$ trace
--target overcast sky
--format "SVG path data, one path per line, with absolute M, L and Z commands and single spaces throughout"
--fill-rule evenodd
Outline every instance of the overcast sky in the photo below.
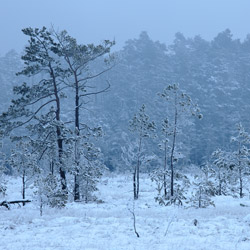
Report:
M 81 43 L 97 43 L 105 39 L 115 39 L 117 43 L 116 48 L 121 48 L 126 40 L 138 37 L 140 32 L 146 30 L 151 38 L 169 44 L 173 41 L 174 35 L 178 31 L 182 32 L 185 36 L 190 37 L 199 34 L 204 38 L 210 40 L 219 32 L 229 28 L 233 33 L 235 38 L 244 38 L 250 31 L 250 0 L 0 0 L 0 55 L 3 55 L 11 49 L 15 49 L 20 53 L 27 42 L 27 38 L 22 34 L 21 29 L 27 27 L 40 27 L 44 26 L 49 27 L 52 23 L 55 28 L 61 30 L 65 29 Z

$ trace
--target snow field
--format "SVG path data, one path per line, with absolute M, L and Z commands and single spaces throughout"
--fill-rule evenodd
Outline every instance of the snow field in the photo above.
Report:
M 35 250 L 46 249 L 85 250 L 108 249 L 112 250 L 121 249 L 151 249 L 156 250 L 169 249 L 178 250 L 204 249 L 228 250 L 233 249 L 250 250 L 250 198 L 237 199 L 230 197 L 214 197 L 215 207 L 201 209 L 178 207 L 161 207 L 153 200 L 156 193 L 155 186 L 146 175 L 142 175 L 140 184 L 141 188 L 140 199 L 134 203 L 134 212 L 136 216 L 136 228 L 141 238 L 136 237 L 133 227 L 133 217 L 129 210 L 133 211 L 132 176 L 120 176 L 106 176 L 101 181 L 97 197 L 105 203 L 94 204 L 70 203 L 63 209 L 54 209 L 46 207 L 41 218 L 38 205 L 34 202 L 23 207 L 14 206 L 8 211 L 5 207 L 0 208 L 0 250 L 26 249 Z M 21 197 L 19 181 L 15 179 L 10 179 L 8 192 L 6 200 L 10 200 Z M 194 225 L 194 220 L 197 220 L 197 226 Z M 27 193 L 31 196 L 31 191 Z

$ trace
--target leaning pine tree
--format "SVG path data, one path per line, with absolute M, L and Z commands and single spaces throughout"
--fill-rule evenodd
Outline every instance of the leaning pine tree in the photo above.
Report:
M 29 37 L 29 45 L 25 48 L 25 52 L 21 59 L 24 61 L 24 68 L 21 72 L 17 73 L 31 78 L 35 81 L 32 84 L 24 83 L 22 85 L 14 87 L 14 93 L 17 97 L 12 103 L 7 112 L 3 113 L 0 117 L 1 126 L 5 127 L 3 132 L 7 133 L 14 129 L 22 126 L 32 130 L 40 121 L 41 113 L 52 112 L 53 114 L 53 124 L 50 119 L 44 126 L 48 125 L 50 122 L 55 128 L 56 133 L 57 155 L 57 160 L 59 167 L 59 173 L 61 180 L 61 185 L 63 193 L 66 195 L 67 191 L 66 177 L 65 170 L 63 166 L 63 137 L 62 135 L 63 123 L 61 119 L 61 97 L 63 96 L 62 91 L 63 90 L 62 83 L 67 72 L 62 67 L 60 61 L 60 55 L 59 44 L 55 42 L 50 32 L 44 27 L 41 29 L 26 28 L 21 31 Z M 49 134 L 44 136 L 45 140 L 49 137 Z

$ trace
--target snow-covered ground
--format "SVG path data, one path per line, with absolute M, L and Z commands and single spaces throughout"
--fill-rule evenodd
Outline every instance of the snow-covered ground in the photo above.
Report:
M 133 210 L 132 185 L 130 176 L 111 176 L 103 178 L 97 197 L 105 203 L 93 204 L 69 203 L 65 209 L 57 209 L 45 208 L 44 215 L 40 216 L 38 207 L 34 203 L 28 204 L 24 207 L 12 206 L 11 211 L 1 206 L 0 211 L 0 250 L 27 249 L 33 250 L 42 249 L 90 250 L 99 249 L 136 249 L 140 250 L 147 249 L 153 250 L 162 249 L 180 250 L 189 249 L 207 249 L 212 250 L 229 249 L 250 250 L 250 198 L 236 199 L 229 197 L 218 197 L 214 199 L 216 207 L 202 209 L 175 207 L 161 207 L 154 201 L 155 191 L 155 185 L 145 175 L 141 180 L 141 192 L 140 199 L 135 202 L 136 227 L 140 237 L 136 237 L 133 227 L 133 216 L 129 210 Z M 17 180 L 11 179 L 7 200 L 20 198 L 20 188 L 16 185 Z M 198 221 L 197 226 L 194 225 L 194 220 Z

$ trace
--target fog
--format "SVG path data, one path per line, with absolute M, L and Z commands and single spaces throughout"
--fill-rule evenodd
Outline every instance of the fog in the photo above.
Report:
M 21 53 L 28 39 L 22 34 L 21 29 L 27 27 L 40 27 L 44 26 L 48 27 L 53 24 L 55 28 L 61 30 L 65 29 L 81 43 L 97 43 L 104 39 L 115 39 L 117 44 L 115 49 L 120 49 L 128 39 L 137 37 L 141 31 L 147 31 L 151 38 L 168 44 L 172 42 L 175 33 L 180 31 L 188 37 L 200 34 L 205 39 L 210 40 L 220 32 L 228 28 L 231 30 L 235 37 L 244 38 L 249 31 L 250 15 L 249 16 L 250 1 L 246 0 L 177 0 L 173 1 L 167 0 L 128 0 L 124 1 L 114 0 L 73 0 L 69 1 L 65 0 L 21 0 L 12 0 L 8 1 L 1 1 L 0 14 L 0 28 L 2 33 L 0 37 L 0 55 L 3 55 L 10 50 L 14 49 Z
M 250 202 L 250 17 L 250 0 L 49 0 L 0 0 L 0 167 L 0 249 L 10 250 L 15 249 L 82 249 L 190 249 L 234 249 L 249 250 Z

